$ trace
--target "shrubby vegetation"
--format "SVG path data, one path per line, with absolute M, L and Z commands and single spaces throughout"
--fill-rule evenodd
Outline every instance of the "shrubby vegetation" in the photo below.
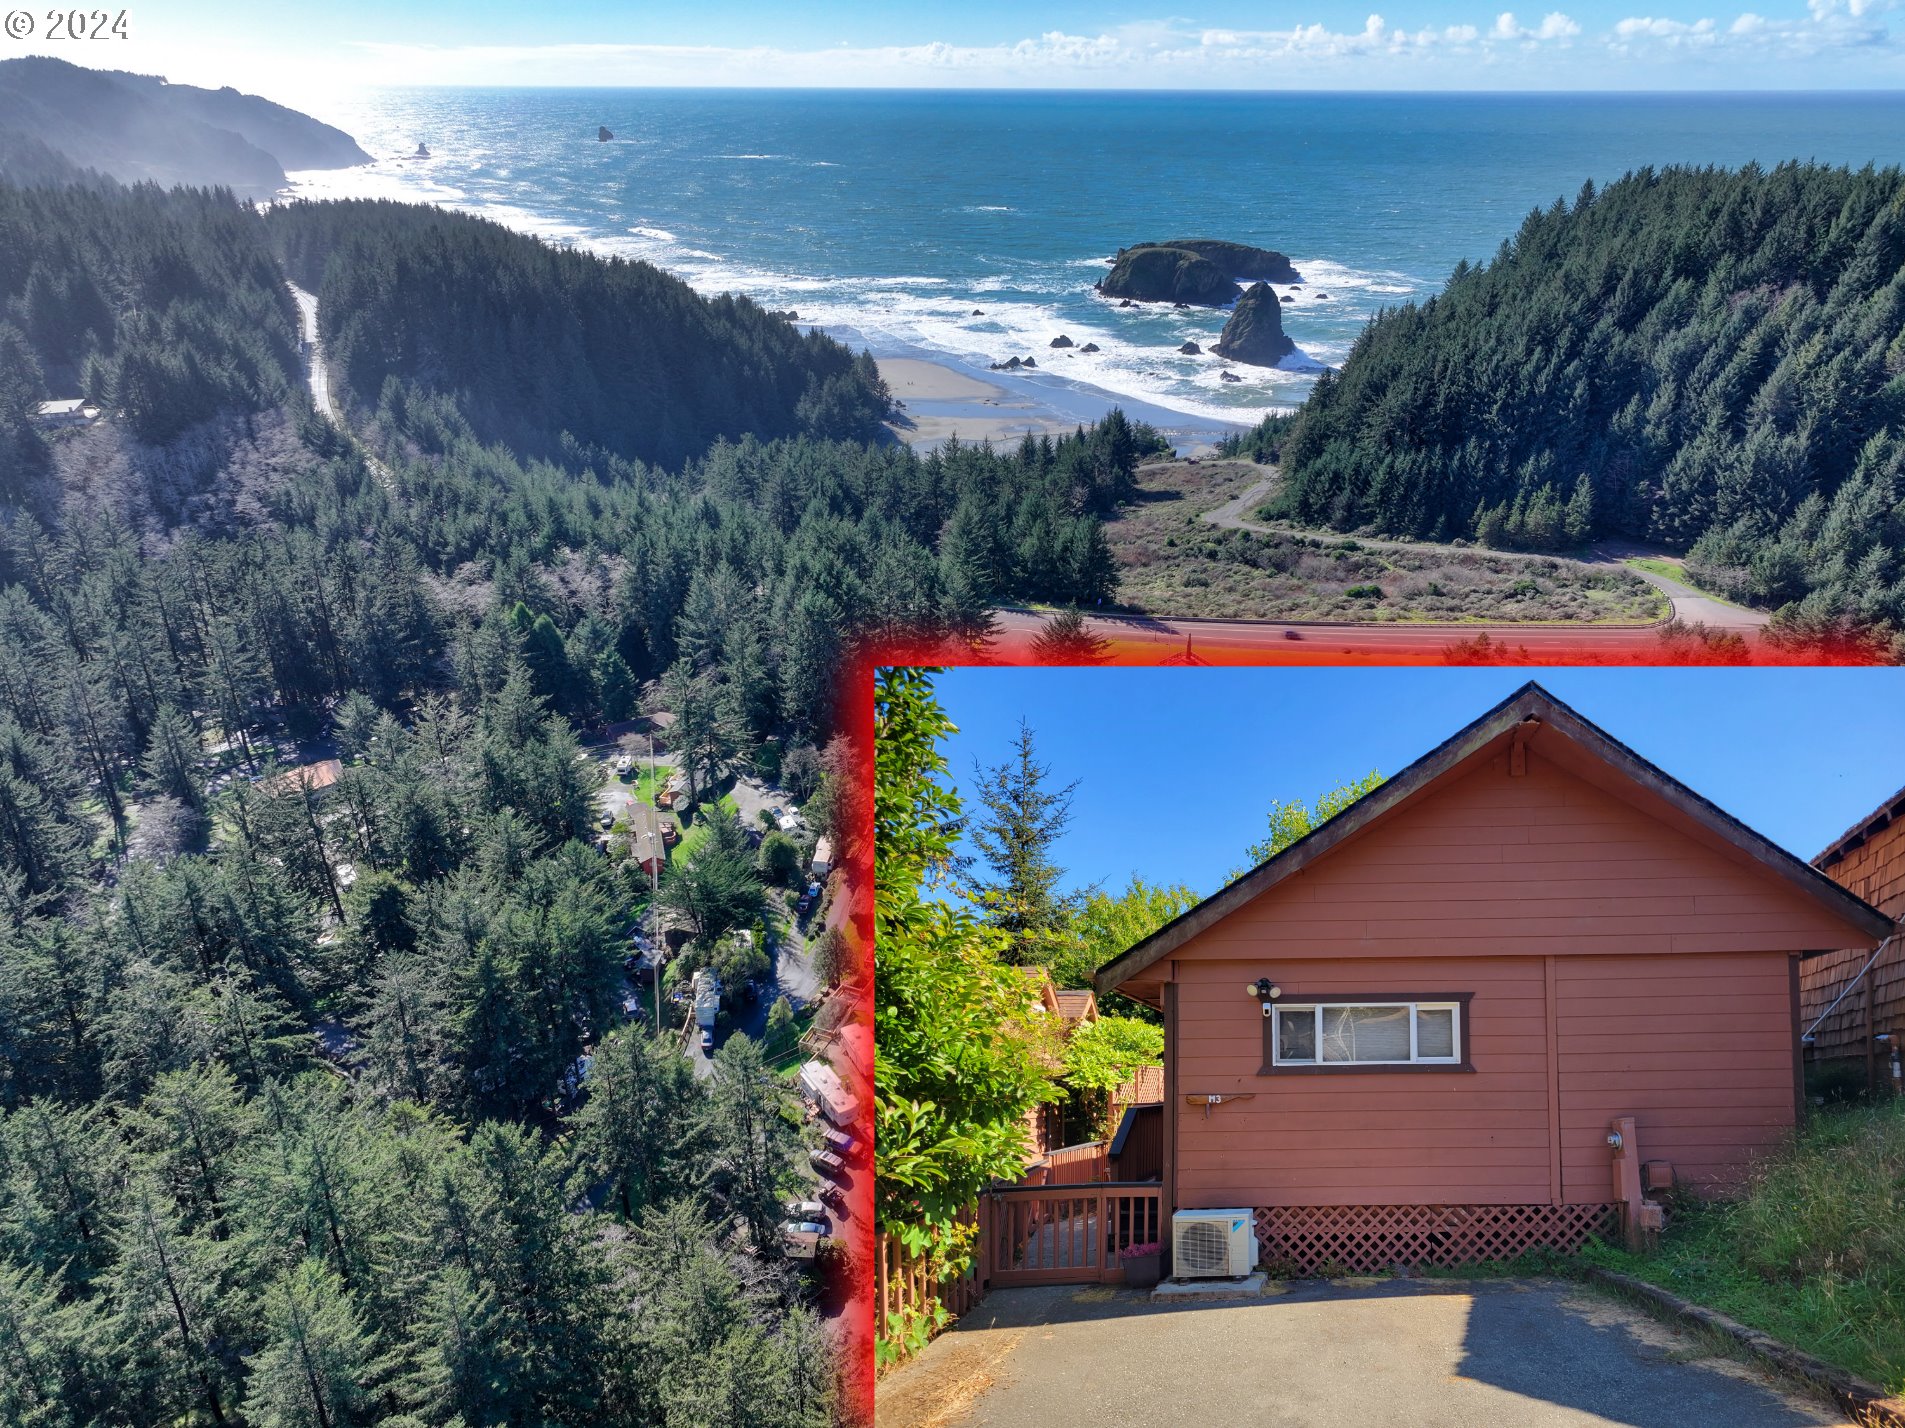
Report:
M 1787 164 L 1772 170 L 1646 169 L 1530 216 L 1487 265 L 1458 267 L 1441 296 L 1377 315 L 1339 372 L 1324 376 L 1294 418 L 1274 418 L 1237 449 L 1282 460 L 1278 511 L 1312 524 L 1564 550 L 1598 534 L 1646 538 L 1689 552 L 1689 567 L 1704 584 L 1787 612 L 1789 623 L 1818 631 L 1839 622 L 1905 626 L 1905 173 Z

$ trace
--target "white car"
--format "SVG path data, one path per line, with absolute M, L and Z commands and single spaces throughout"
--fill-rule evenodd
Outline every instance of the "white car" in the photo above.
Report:
M 816 1221 L 794 1221 L 790 1220 L 782 1225 L 783 1232 L 789 1235 L 808 1234 L 823 1238 L 828 1232 L 826 1224 Z
M 826 1207 L 819 1200 L 795 1200 L 787 1203 L 786 1210 L 791 1218 L 802 1221 L 822 1221 L 827 1215 Z

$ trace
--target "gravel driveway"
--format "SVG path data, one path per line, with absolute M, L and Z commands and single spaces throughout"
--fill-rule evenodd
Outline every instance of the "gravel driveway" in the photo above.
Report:
M 1615 1301 L 1560 1281 L 1464 1281 L 1306 1282 L 1260 1300 L 1160 1307 L 1136 1291 L 1067 1287 L 995 1291 L 956 1328 L 879 1384 L 875 1428 L 1008 1428 L 1188 1428 L 1192 1425 L 1263 1425 L 1267 1428 L 1722 1428 L 1782 1428 L 1845 1423 L 1837 1411 Z

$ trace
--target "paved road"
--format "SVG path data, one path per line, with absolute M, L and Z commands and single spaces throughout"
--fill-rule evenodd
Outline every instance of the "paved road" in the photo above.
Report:
M 970 1428 L 1031 1424 L 1044 1428 L 1156 1428 L 1160 1424 L 1262 1425 L 1269 1428 L 1762 1428 L 1844 1424 L 1838 1412 L 1618 1303 L 1562 1282 L 1528 1281 L 1392 1281 L 1358 1289 L 1307 1282 L 1276 1298 L 1199 1306 L 1153 1306 L 1139 1291 L 1063 1288 L 996 1291 L 954 1329 L 879 1384 L 876 1428 Z
M 1705 594 L 1681 582 L 1625 562 L 1633 556 L 1661 554 L 1657 551 L 1628 543 L 1610 541 L 1594 544 L 1583 565 L 1620 565 L 1668 597 L 1674 617 L 1687 624 L 1699 623 L 1715 629 L 1752 630 L 1765 626 L 1771 617 L 1766 613 L 1733 605 Z M 1260 507 L 1274 489 L 1278 478 L 1273 475 L 1252 483 L 1235 498 L 1204 514 L 1204 521 L 1223 528 L 1268 534 L 1314 534 L 1250 519 L 1250 514 Z M 1430 543 L 1357 537 L 1358 543 L 1366 548 L 1445 555 L 1457 553 L 1452 547 Z M 1485 553 L 1502 559 L 1543 560 L 1557 558 L 1537 553 L 1489 550 Z

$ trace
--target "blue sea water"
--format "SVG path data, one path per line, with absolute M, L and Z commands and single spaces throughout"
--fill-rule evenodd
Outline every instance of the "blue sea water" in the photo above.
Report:
M 562 242 L 651 261 L 707 292 L 736 291 L 867 343 L 879 355 L 929 355 L 974 365 L 1031 354 L 1053 375 L 1208 421 L 1243 421 L 1302 399 L 1319 364 L 1338 364 L 1375 310 L 1437 292 L 1458 260 L 1487 260 L 1530 210 L 1645 165 L 1776 163 L 1793 158 L 1857 166 L 1905 162 L 1905 94 L 1491 95 L 1225 93 L 434 89 L 381 92 L 333 115 L 380 159 L 371 168 L 293 177 L 307 195 L 372 194 L 442 202 Z M 1288 252 L 1304 279 L 1284 314 L 1307 371 L 1230 366 L 1244 381 L 1224 383 L 1219 360 L 1176 353 L 1186 339 L 1207 347 L 1222 327 L 1221 311 L 1116 308 L 1091 290 L 1115 248 L 1140 241 L 1193 236 L 1230 238 Z M 1048 348 L 1060 332 L 1103 352 L 1066 357 Z M 401 160 L 423 142 L 430 159 Z

